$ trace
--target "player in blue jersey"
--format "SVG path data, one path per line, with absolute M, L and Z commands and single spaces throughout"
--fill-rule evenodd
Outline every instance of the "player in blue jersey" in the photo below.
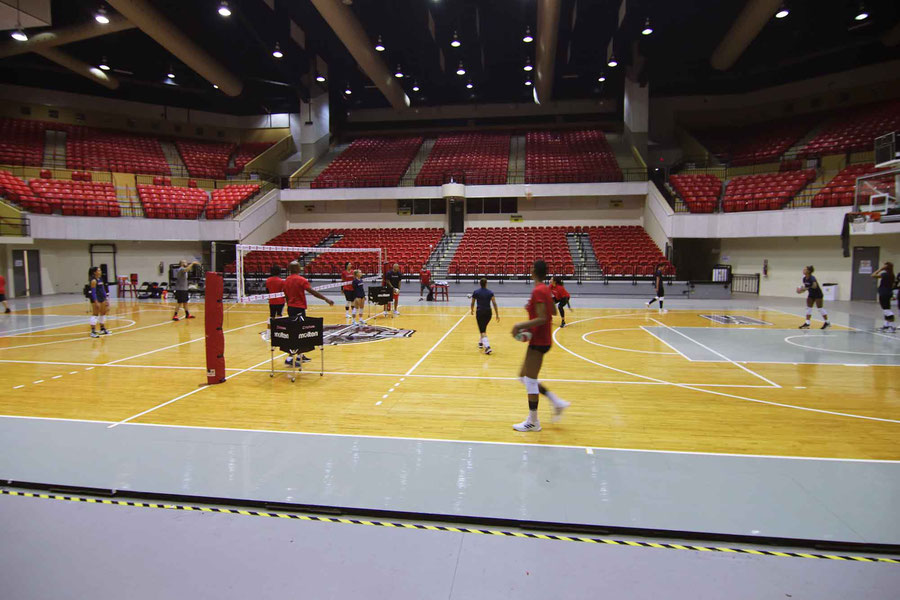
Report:
M 486 333 L 487 327 L 491 320 L 492 316 L 496 316 L 496 320 L 499 322 L 499 312 L 494 293 L 487 288 L 487 278 L 480 278 L 480 288 L 472 293 L 472 299 L 470 309 L 471 314 L 475 314 L 480 336 L 478 348 L 484 350 L 485 354 L 491 354 L 492 350 Z
M 797 288 L 797 293 L 801 295 L 804 291 L 808 293 L 806 305 L 805 323 L 798 328 L 803 329 L 810 329 L 810 320 L 813 304 L 817 307 L 824 321 L 824 323 L 821 329 L 826 329 L 831 326 L 829 321 L 827 312 L 823 307 L 823 301 L 824 297 L 822 289 L 814 275 L 814 266 L 810 265 L 803 269 L 803 276 L 802 285 Z
M 884 324 L 881 328 L 882 331 L 891 332 L 896 332 L 895 317 L 891 309 L 891 302 L 895 281 L 894 266 L 892 262 L 886 261 L 882 267 L 871 275 L 879 281 L 878 290 L 879 301 L 883 312 L 884 320 Z
M 89 297 L 91 301 L 92 309 L 92 315 L 90 319 L 90 323 L 91 327 L 90 336 L 95 338 L 102 334 L 106 335 L 110 333 L 105 326 L 106 316 L 109 307 L 108 292 L 108 287 L 103 279 L 101 269 L 97 267 L 91 267 L 89 271 Z M 100 335 L 96 331 L 96 326 L 99 322 L 100 328 Z

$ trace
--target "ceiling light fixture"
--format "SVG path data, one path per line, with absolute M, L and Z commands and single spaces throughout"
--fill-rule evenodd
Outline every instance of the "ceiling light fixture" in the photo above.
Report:
M 869 14 L 865 8 L 863 3 L 861 1 L 859 5 L 859 9 L 854 19 L 854 20 L 858 21 L 862 21 L 866 20 L 869 16 Z
M 461 76 L 466 74 L 466 71 L 463 65 L 462 61 L 460 61 L 459 64 L 458 68 L 456 72 L 457 75 Z
M 175 77 L 173 66 L 172 68 L 171 65 L 167 73 L 167 78 L 170 79 L 174 79 Z
M 787 17 L 790 13 L 789 9 L 787 8 L 786 4 L 782 4 L 778 11 L 775 14 L 775 18 L 780 19 Z
M 531 86 L 532 84 L 532 82 L 530 78 L 526 78 L 525 83 L 526 86 Z
M 474 85 L 470 79 L 466 85 L 466 88 L 469 89 L 473 89 L 474 87 Z
M 615 68 L 618 64 L 617 60 L 615 59 L 614 55 L 611 55 L 608 62 L 608 66 L 611 68 Z
M 399 79 L 404 77 L 404 75 L 400 66 L 399 63 L 395 71 L 394 76 Z
M 457 48 L 461 46 L 461 42 L 459 41 L 458 36 L 456 31 L 454 31 L 450 44 L 452 47 Z
M 100 7 L 94 16 L 96 22 L 104 25 L 109 24 L 110 21 L 106 13 L 105 7 Z
M 526 30 L 525 34 L 523 38 L 523 42 L 527 43 L 531 43 L 535 40 L 533 38 L 530 30 L 530 26 L 526 26 Z
M 21 26 L 21 13 L 19 9 L 19 4 L 17 0 L 16 4 L 17 22 L 17 29 L 12 32 L 11 35 L 12 38 L 17 41 L 23 42 L 28 40 L 28 36 L 24 31 Z
M 648 36 L 653 33 L 653 30 L 650 24 L 650 21 L 648 16 L 645 21 L 644 27 L 642 31 L 641 30 L 642 35 L 647 36 Z
M 352 91 L 349 85 L 349 83 L 344 91 L 344 93 L 347 95 L 351 95 L 352 93 Z
M 531 63 L 530 58 L 526 58 L 526 63 L 523 68 L 524 71 L 528 72 L 532 71 L 533 68 Z
M 601 73 L 598 78 L 598 82 L 602 83 L 606 81 L 606 79 L 605 75 Z
M 109 71 L 110 69 L 109 65 L 108 64 L 107 58 L 104 56 L 98 66 L 101 70 L 105 71 Z
M 379 35 L 375 46 L 375 50 L 379 52 L 384 52 L 386 49 L 384 45 L 383 44 L 381 35 Z
M 217 10 L 218 14 L 223 17 L 229 17 L 233 14 L 229 7 L 228 2 L 224 1 L 222 3 L 221 1 Z
M 275 42 L 275 47 L 272 53 L 273 57 L 277 59 L 283 58 L 284 55 L 280 48 L 280 46 L 279 42 Z
M 219 86 L 217 84 L 213 84 L 213 88 L 215 89 L 219 89 Z
M 420 91 L 420 87 L 418 86 L 417 82 L 414 82 L 412 89 L 413 92 L 418 92 Z
M 325 76 L 321 74 L 317 74 L 315 80 L 320 83 L 324 83 L 326 80 Z

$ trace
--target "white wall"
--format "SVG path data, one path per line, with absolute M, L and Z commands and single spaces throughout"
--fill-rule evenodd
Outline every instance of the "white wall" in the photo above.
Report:
M 239 238 L 242 244 L 263 244 L 285 231 L 288 227 L 286 206 L 279 201 L 280 190 L 272 190 L 246 211 L 240 215 L 238 220 Z
M 87 280 L 88 269 L 91 265 L 89 247 L 91 243 L 106 243 L 101 241 L 37 240 L 34 245 L 18 246 L 11 244 L 6 247 L 6 264 L 12 265 L 11 254 L 13 249 L 35 249 L 40 251 L 42 294 L 70 293 L 80 293 Z M 158 275 L 158 266 L 161 260 L 166 270 L 169 264 L 183 259 L 200 260 L 203 246 L 200 242 L 178 242 L 114 241 L 117 249 L 116 263 L 119 276 L 127 276 L 131 273 L 137 273 L 140 281 L 163 281 L 168 275 Z M 106 254 L 95 257 L 96 264 L 107 263 L 112 278 L 112 255 Z M 16 293 L 12 288 L 12 274 L 10 269 L 7 276 L 11 297 Z
M 749 274 L 762 273 L 764 259 L 768 259 L 768 277 L 760 277 L 760 296 L 794 297 L 801 280 L 803 267 L 810 264 L 815 265 L 815 275 L 820 283 L 838 283 L 839 300 L 850 300 L 852 259 L 843 257 L 839 236 L 725 239 L 721 239 L 720 262 L 733 265 L 733 273 Z M 872 235 L 868 236 L 851 237 L 851 245 L 880 247 L 880 261 L 891 260 L 895 265 L 900 264 L 900 235 Z
M 671 218 L 674 212 L 658 190 L 655 184 L 651 182 L 649 186 L 650 188 L 646 201 L 643 205 L 642 225 L 663 253 L 666 245 L 670 240 Z
M 285 204 L 289 228 L 302 228 L 395 227 L 445 227 L 447 215 L 418 215 L 402 216 L 397 214 L 396 200 L 368 200 L 350 201 L 338 200 L 336 201 L 296 202 Z
M 212 220 L 172 219 L 154 219 L 130 217 L 87 217 L 52 215 L 29 214 L 32 237 L 36 239 L 89 240 L 144 240 L 148 241 L 161 240 L 205 240 L 210 241 L 239 239 L 238 222 L 232 219 Z

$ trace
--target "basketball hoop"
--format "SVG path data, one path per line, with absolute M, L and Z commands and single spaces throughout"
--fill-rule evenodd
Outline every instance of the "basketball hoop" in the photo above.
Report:
M 856 233 L 862 233 L 866 231 L 867 218 L 862 215 L 857 215 L 851 220 L 850 224 L 851 228 L 851 232 Z

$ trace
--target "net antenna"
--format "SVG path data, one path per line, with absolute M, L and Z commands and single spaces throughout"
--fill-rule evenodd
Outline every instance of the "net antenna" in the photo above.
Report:
M 313 264 L 318 257 L 325 254 L 347 255 L 348 259 L 368 254 L 376 261 L 373 268 L 361 263 L 358 268 L 364 273 L 366 281 L 380 280 L 384 256 L 382 248 L 360 248 L 326 247 L 318 246 L 306 247 L 237 244 L 235 248 L 236 254 L 235 272 L 236 278 L 236 302 L 241 303 L 255 302 L 277 297 L 282 297 L 284 293 L 269 294 L 263 284 L 272 265 L 278 265 L 286 268 L 288 263 L 295 260 L 307 267 Z M 272 253 L 272 258 L 259 261 L 247 259 L 250 252 Z M 316 291 L 341 287 L 347 283 L 340 281 L 314 287 Z M 253 289 L 248 289 L 247 280 L 253 281 Z M 331 276 L 334 272 L 329 270 L 322 275 Z M 308 272 L 307 276 L 315 275 L 315 272 Z

